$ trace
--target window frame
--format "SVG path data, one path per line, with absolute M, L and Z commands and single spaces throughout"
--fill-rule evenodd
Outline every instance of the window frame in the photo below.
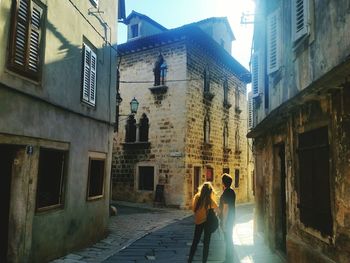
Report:
M 40 146 L 39 151 L 39 155 L 37 179 L 36 195 L 35 206 L 35 211 L 39 213 L 41 212 L 58 209 L 63 209 L 65 204 L 66 184 L 67 179 L 68 163 L 68 152 L 67 150 L 52 148 L 49 146 Z M 63 158 L 64 158 L 61 165 L 61 174 L 58 200 L 59 198 L 59 203 L 40 207 L 38 205 L 39 201 L 39 190 L 40 168 L 40 157 L 42 154 L 41 150 L 46 151 L 52 151 L 61 153 Z
M 88 163 L 88 172 L 87 181 L 86 196 L 86 200 L 88 201 L 92 201 L 96 200 L 103 199 L 105 195 L 106 173 L 107 165 L 106 158 L 106 154 L 104 153 L 98 153 L 94 152 L 96 153 L 91 153 L 89 154 Z M 103 161 L 104 163 L 102 179 L 102 185 L 101 183 L 102 188 L 101 190 L 101 194 L 90 196 L 89 192 L 90 190 L 91 169 L 91 165 L 92 161 Z
M 12 71 L 20 75 L 35 81 L 40 81 L 42 76 L 42 70 L 44 58 L 44 48 L 46 12 L 46 7 L 40 1 L 32 0 L 28 0 L 27 5 L 26 21 L 20 18 L 19 11 L 22 0 L 13 0 L 11 6 L 11 23 L 8 46 L 7 64 L 7 68 Z M 20 51 L 18 51 L 16 45 L 17 28 L 21 21 L 24 26 L 25 34 L 24 39 L 25 37 L 23 60 L 24 58 L 23 65 L 16 63 L 16 53 Z M 39 27 L 35 29 L 35 25 L 33 23 L 33 12 L 35 6 L 40 15 Z M 37 63 L 35 65 L 37 69 L 36 71 L 30 68 L 31 52 L 37 53 L 37 57 L 35 58 Z M 30 49 L 32 36 L 37 40 L 38 44 L 36 47 L 38 49 L 33 51 Z M 36 31 L 38 36 L 33 36 L 35 35 L 31 33 Z
M 156 183 L 157 179 L 156 172 L 156 166 L 152 164 L 148 164 L 143 163 L 136 165 L 136 181 L 135 179 L 136 187 L 136 191 L 141 192 L 155 192 L 156 188 Z M 140 167 L 152 167 L 153 169 L 153 190 L 141 189 L 140 188 Z
M 140 33 L 139 35 L 140 31 L 139 33 L 139 27 L 140 27 L 138 23 L 130 25 L 130 32 L 131 34 L 130 38 L 133 39 L 139 37 Z M 136 33 L 135 31 L 134 29 L 136 28 Z M 135 36 L 134 33 L 135 33 L 137 34 Z
M 328 126 L 321 127 L 306 131 L 298 134 L 298 146 L 297 150 L 298 166 L 298 185 L 299 189 L 298 194 L 298 199 L 299 219 L 306 229 L 311 229 L 318 232 L 323 236 L 332 236 L 334 233 L 334 216 L 332 212 L 331 173 L 331 154 L 330 147 Z M 323 150 L 327 150 L 326 155 L 328 162 L 325 160 L 320 160 L 320 155 Z M 305 158 L 310 158 L 310 153 L 313 161 L 309 166 L 305 166 Z M 322 226 L 317 219 L 322 215 L 322 219 L 330 221 Z M 321 203 L 319 196 L 325 198 L 328 193 L 327 205 L 324 198 Z M 322 132 L 327 141 L 320 143 L 322 137 Z M 327 174 L 323 174 L 321 171 L 327 170 L 324 166 L 328 168 Z M 321 211 L 317 211 L 320 204 L 323 205 Z M 327 181 L 328 185 L 321 185 L 321 182 L 326 183 Z M 309 180 L 313 181 L 310 184 L 305 182 Z M 325 225 L 330 228 L 321 229 Z M 315 179 L 318 183 L 316 188 L 315 186 Z M 327 212 L 328 218 L 324 217 Z M 321 178 L 322 175 L 327 177 Z M 326 187 L 327 189 L 319 190 Z M 319 173 L 316 169 L 320 169 Z M 315 174 L 317 174 L 316 180 L 315 178 Z

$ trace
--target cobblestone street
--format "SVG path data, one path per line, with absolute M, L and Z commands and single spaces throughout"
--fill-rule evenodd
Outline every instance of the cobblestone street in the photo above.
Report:
M 115 217 L 111 217 L 110 226 L 110 235 L 105 239 L 101 241 L 89 248 L 70 254 L 63 258 L 53 261 L 57 263 L 97 262 L 112 263 L 116 262 L 120 263 L 143 262 L 186 262 L 193 235 L 194 226 L 193 223 L 193 218 L 189 216 L 191 212 L 182 210 L 164 209 L 156 209 L 145 205 L 143 206 L 127 203 L 117 203 L 118 215 Z M 234 253 L 235 257 L 234 262 L 251 263 L 282 263 L 283 259 L 269 250 L 261 236 L 253 234 L 253 204 L 237 206 L 237 223 L 234 229 Z M 216 231 L 212 237 L 208 262 L 223 262 L 224 248 L 223 239 L 223 235 L 220 231 Z M 201 262 L 202 244 L 200 243 L 193 262 Z

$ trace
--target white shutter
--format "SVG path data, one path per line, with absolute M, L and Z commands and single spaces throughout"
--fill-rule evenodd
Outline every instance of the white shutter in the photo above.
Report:
M 21 0 L 19 3 L 16 24 L 16 28 L 15 39 L 14 62 L 19 65 L 24 66 L 26 61 L 26 52 L 27 34 L 28 18 L 28 14 L 29 4 L 26 0 Z
M 31 26 L 30 35 L 29 42 L 30 40 L 29 49 L 29 53 L 28 68 L 34 72 L 38 72 L 39 68 L 40 43 L 41 37 L 41 21 L 43 10 L 37 5 L 33 2 L 32 1 L 33 4 L 31 14 Z
M 89 102 L 90 84 L 90 72 L 91 50 L 85 43 L 84 45 L 84 56 L 83 75 L 83 82 L 82 93 L 82 97 L 84 101 Z
M 280 67 L 280 54 L 281 50 L 280 39 L 280 30 L 281 26 L 280 19 L 280 11 L 279 9 L 274 12 L 268 16 L 267 21 L 267 65 L 267 69 L 269 74 L 274 72 L 278 70 Z
M 292 0 L 292 28 L 293 36 L 292 36 L 294 41 L 298 40 L 298 39 L 306 34 L 308 34 L 308 24 L 307 26 L 308 20 L 308 0 Z
M 251 68 L 252 76 L 252 87 L 253 97 L 259 96 L 263 89 L 262 89 L 264 84 L 263 81 L 263 66 L 261 62 L 260 54 L 259 52 L 255 52 L 252 56 Z
M 248 127 L 250 130 L 253 126 L 253 100 L 251 95 L 253 94 L 249 93 L 248 98 Z
M 91 59 L 90 76 L 90 95 L 89 99 L 91 104 L 95 105 L 96 91 L 96 80 L 97 58 L 96 54 L 92 51 L 91 52 Z

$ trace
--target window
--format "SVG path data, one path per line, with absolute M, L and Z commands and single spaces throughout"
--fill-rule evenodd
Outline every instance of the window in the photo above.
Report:
M 154 167 L 150 166 L 139 166 L 138 169 L 139 174 L 138 187 L 139 190 L 153 191 L 154 189 Z
M 295 42 L 303 36 L 308 34 L 309 33 L 308 20 L 309 16 L 308 15 L 308 0 L 292 0 L 292 38 Z
M 224 81 L 223 82 L 224 101 L 224 105 L 227 106 L 228 104 L 228 81 L 226 77 Z
M 237 125 L 235 133 L 235 151 L 236 153 L 240 153 L 241 152 L 240 149 L 240 139 L 239 126 Z
M 136 121 L 133 115 L 130 115 L 128 118 L 126 126 L 126 133 L 125 142 L 135 142 L 136 140 Z
M 240 171 L 239 169 L 235 169 L 235 175 L 234 184 L 235 188 L 238 188 L 239 186 L 240 175 Z
M 92 106 L 95 106 L 96 94 L 96 83 L 97 61 L 97 56 L 95 52 L 86 44 L 84 42 L 83 47 L 83 77 L 82 98 L 83 102 L 84 102 Z
M 88 200 L 99 198 L 103 196 L 104 183 L 105 165 L 105 159 L 91 158 L 90 157 L 89 162 L 88 187 L 87 196 Z
M 223 130 L 223 146 L 224 148 L 228 148 L 228 124 L 229 123 L 225 122 Z
M 164 60 L 162 55 L 160 54 L 155 64 L 155 66 L 153 70 L 154 74 L 154 86 L 165 85 L 165 82 L 167 70 L 167 66 L 165 61 Z
M 329 165 L 330 160 L 329 156 L 328 127 L 325 127 L 303 133 L 298 136 L 299 177 L 300 197 L 299 210 L 300 208 L 300 221 L 306 226 L 320 231 L 322 234 L 331 235 L 333 231 L 333 223 L 331 211 L 331 207 Z
M 281 25 L 280 18 L 280 11 L 279 9 L 270 14 L 267 18 L 267 69 L 269 74 L 270 74 L 276 71 L 280 68 L 280 29 Z
M 137 24 L 133 24 L 135 25 L 131 25 L 131 38 L 134 38 L 138 37 L 139 33 L 139 25 Z
M 98 7 L 98 0 L 91 0 L 92 4 L 96 7 Z
M 206 170 L 206 181 L 212 182 L 214 181 L 214 177 L 213 168 L 209 167 L 207 167 Z
M 146 142 L 148 141 L 149 129 L 149 119 L 148 119 L 146 114 L 144 112 L 140 120 L 139 131 L 139 141 L 142 142 Z
M 237 89 L 235 91 L 235 110 L 238 111 L 240 110 L 240 92 L 238 86 Z
M 39 162 L 38 175 L 37 189 L 36 200 L 36 206 L 37 210 L 41 210 L 49 208 L 54 208 L 58 207 L 63 206 L 64 184 L 65 164 L 66 152 L 52 149 L 40 148 Z
M 210 76 L 209 67 L 207 66 L 204 70 L 203 76 L 204 78 L 204 93 L 209 93 L 210 91 Z
M 204 142 L 209 144 L 210 142 L 210 122 L 209 117 L 207 114 L 204 120 Z
M 13 2 L 13 25 L 11 33 L 9 48 L 10 50 L 8 67 L 13 70 L 25 76 L 35 80 L 39 80 L 42 61 L 42 46 L 43 24 L 44 12 L 43 8 L 33 1 L 29 0 L 18 0 Z

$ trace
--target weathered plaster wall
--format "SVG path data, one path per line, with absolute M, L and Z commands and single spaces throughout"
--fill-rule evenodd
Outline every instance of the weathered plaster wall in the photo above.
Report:
M 287 253 L 288 261 L 292 262 L 296 259 L 300 262 L 348 262 L 350 254 L 350 208 L 348 204 L 350 199 L 348 191 L 350 176 L 348 172 L 349 162 L 349 135 L 348 122 L 350 110 L 348 106 L 350 101 L 350 94 L 348 86 L 343 87 L 345 88 L 332 93 L 330 97 L 321 97 L 316 101 L 306 103 L 293 113 L 288 120 L 286 125 L 282 125 L 255 141 L 257 155 L 256 168 L 257 173 L 256 184 L 258 227 L 259 231 L 263 230 L 272 248 L 276 248 L 276 237 L 277 233 L 276 224 L 277 214 L 274 206 L 276 198 L 273 189 L 274 160 L 273 149 L 274 145 L 279 142 L 284 142 L 286 147 L 286 189 L 287 205 L 286 209 L 287 217 Z M 308 130 L 317 128 L 328 125 L 330 150 L 330 174 L 331 202 L 334 234 L 330 236 L 323 235 L 318 231 L 310 227 L 306 227 L 300 220 L 298 166 L 297 142 L 298 134 Z
M 9 229 L 9 254 L 13 262 L 45 262 L 92 243 L 104 236 L 108 221 L 109 187 L 113 128 L 109 123 L 114 113 L 114 75 L 116 66 L 115 61 L 109 58 L 114 55 L 101 38 L 82 17 L 69 1 L 42 1 L 46 6 L 47 15 L 44 24 L 45 29 L 42 59 L 43 59 L 42 76 L 40 82 L 35 82 L 10 71 L 6 67 L 8 40 L 9 33 L 11 0 L 2 0 L 0 4 L 0 134 L 0 144 L 14 144 L 22 146 L 32 145 L 34 150 L 33 154 L 19 153 L 18 160 L 19 166 L 27 169 L 15 171 L 11 194 L 10 215 L 12 224 Z M 63 209 L 51 210 L 41 213 L 35 212 L 35 200 L 39 146 L 56 148 L 63 144 L 68 153 L 68 161 L 65 186 L 64 205 Z M 85 36 L 97 49 L 98 60 L 97 81 L 97 95 L 96 108 L 90 108 L 80 102 L 81 82 L 82 44 Z M 91 151 L 106 153 L 106 169 L 103 199 L 86 202 L 89 153 Z M 117 7 L 115 1 L 103 2 L 99 3 L 104 19 L 111 26 L 110 38 L 113 43 L 116 41 L 115 22 Z M 92 7 L 90 1 L 73 1 L 99 32 L 105 34 L 98 17 L 88 14 L 88 9 Z M 23 191 L 30 194 L 22 196 Z M 18 175 L 22 178 L 17 180 Z

